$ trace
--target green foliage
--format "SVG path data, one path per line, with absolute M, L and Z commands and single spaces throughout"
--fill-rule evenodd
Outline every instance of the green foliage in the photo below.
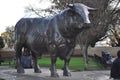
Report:
M 0 49 L 4 47 L 5 45 L 2 37 L 0 35 Z
M 9 25 L 6 29 L 6 32 L 2 33 L 1 35 L 5 41 L 6 44 L 7 42 L 8 47 L 11 48 L 13 47 L 14 41 L 14 26 L 9 27 Z

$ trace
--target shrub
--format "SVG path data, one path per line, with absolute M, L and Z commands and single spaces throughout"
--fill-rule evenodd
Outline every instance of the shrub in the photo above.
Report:
M 5 45 L 2 37 L 0 35 L 0 49 L 4 47 Z

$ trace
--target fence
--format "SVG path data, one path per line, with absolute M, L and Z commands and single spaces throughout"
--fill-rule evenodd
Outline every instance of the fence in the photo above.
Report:
M 95 48 L 89 47 L 88 50 L 88 55 L 93 56 L 95 54 L 99 55 L 100 57 L 101 55 L 102 50 L 103 51 L 107 51 L 110 52 L 110 55 L 116 57 L 118 55 L 116 54 L 119 49 L 120 51 L 120 47 L 93 47 Z M 79 47 L 77 46 L 75 49 L 74 54 L 73 55 L 77 56 L 81 56 L 82 54 Z

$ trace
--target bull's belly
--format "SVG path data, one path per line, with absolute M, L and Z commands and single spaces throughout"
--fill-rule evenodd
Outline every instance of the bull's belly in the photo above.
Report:
M 41 41 L 43 42 L 37 41 L 33 41 L 35 42 L 28 43 L 29 47 L 30 47 L 31 51 L 34 51 L 32 52 L 39 54 L 37 53 L 41 54 L 48 53 L 49 52 L 48 45 L 49 47 L 48 42 Z
M 31 49 L 34 53 L 39 54 L 45 54 L 49 52 L 49 49 L 45 46 L 41 45 L 43 46 L 37 45 L 33 46 L 32 45 Z

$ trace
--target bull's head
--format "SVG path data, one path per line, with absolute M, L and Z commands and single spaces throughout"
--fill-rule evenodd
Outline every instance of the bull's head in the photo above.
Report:
M 84 21 L 84 23 L 88 23 L 86 24 L 91 23 L 89 19 L 89 10 L 97 10 L 94 8 L 92 8 L 80 3 L 72 3 L 74 4 L 69 4 L 68 7 L 70 8 L 79 14 L 80 14 Z

